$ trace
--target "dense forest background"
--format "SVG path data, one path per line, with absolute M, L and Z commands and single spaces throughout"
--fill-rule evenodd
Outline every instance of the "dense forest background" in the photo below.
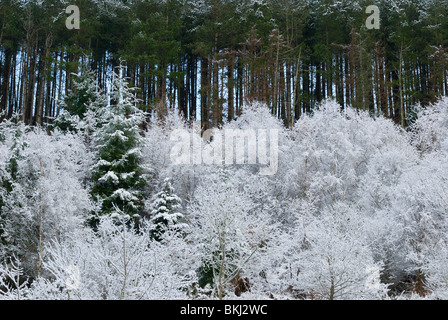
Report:
M 228 0 L 104 1 L 100 0 L 56 1 L 28 1 L 2 0 L 0 4 L 0 87 L 2 118 L 11 118 L 14 113 L 20 113 L 25 124 L 40 124 L 49 122 L 61 112 L 59 102 L 73 87 L 72 73 L 78 73 L 85 64 L 96 73 L 101 87 L 106 90 L 111 72 L 122 57 L 126 62 L 131 85 L 136 87 L 141 109 L 165 114 L 169 108 L 178 110 L 187 120 L 201 120 L 203 128 L 216 127 L 240 114 L 245 98 L 266 102 L 275 116 L 289 126 L 323 100 L 333 96 L 344 109 L 348 105 L 390 118 L 405 127 L 413 117 L 415 104 L 428 105 L 447 93 L 448 3 L 444 0 L 396 0 L 392 1 L 346 0 L 342 1 L 314 0 L 248 0 L 238 1 Z M 68 16 L 64 9 L 70 4 L 78 5 L 81 17 L 80 29 L 67 30 L 65 23 Z M 380 28 L 369 30 L 366 26 L 368 5 L 377 5 L 380 10 Z

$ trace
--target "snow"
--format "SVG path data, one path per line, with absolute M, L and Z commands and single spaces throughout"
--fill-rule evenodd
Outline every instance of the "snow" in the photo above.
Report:
M 108 171 L 105 175 L 100 178 L 99 177 L 99 181 L 108 181 L 109 179 L 112 180 L 113 183 L 117 183 L 119 182 L 119 178 L 118 177 L 114 172 L 110 171 Z
M 443 98 L 432 106 L 418 111 L 417 122 L 406 132 L 385 118 L 372 118 L 366 113 L 347 108 L 343 113 L 334 101 L 326 101 L 311 115 L 303 115 L 291 130 L 285 129 L 261 102 L 247 105 L 241 117 L 217 130 L 235 129 L 252 130 L 267 128 L 278 130 L 279 171 L 273 176 L 258 176 L 259 164 L 219 166 L 194 164 L 178 165 L 170 161 L 170 151 L 175 142 L 169 139 L 171 131 L 178 129 L 196 131 L 172 113 L 164 121 L 152 123 L 136 146 L 127 149 L 112 160 L 98 157 L 110 131 L 93 132 L 90 145 L 82 127 L 75 133 L 56 130 L 49 136 L 45 130 L 7 121 L 0 124 L 0 299 L 87 299 L 236 298 L 294 297 L 287 289 L 313 299 L 415 299 L 415 292 L 392 292 L 392 283 L 423 272 L 427 299 L 445 299 L 448 295 L 446 262 L 448 258 L 448 178 L 448 98 Z M 235 297 L 232 282 L 236 276 L 247 277 L 251 284 L 250 292 Z M 97 182 L 110 182 L 113 187 L 109 196 L 92 196 L 92 190 Z M 121 183 L 142 176 L 147 183 L 145 188 L 125 187 Z M 119 166 L 135 156 L 140 160 L 138 169 L 126 170 Z M 14 288 L 5 282 L 19 279 L 34 278 L 33 283 L 24 282 Z M 102 204 L 110 201 L 113 209 L 110 214 L 102 214 Z M 92 170 L 103 170 L 93 182 Z M 124 137 L 125 130 L 113 131 L 116 137 Z M 89 224 L 93 216 L 98 220 L 94 229 Z M 130 215 L 126 208 L 136 208 L 137 215 Z M 131 227 L 137 221 L 138 228 Z
M 137 201 L 138 199 L 134 194 L 124 189 L 121 188 L 117 190 L 112 194 L 112 198 L 117 197 L 122 200 L 125 201 Z

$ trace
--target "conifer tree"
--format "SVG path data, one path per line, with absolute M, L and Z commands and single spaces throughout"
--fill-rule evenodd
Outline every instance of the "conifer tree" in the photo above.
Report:
M 102 113 L 100 109 L 104 108 L 107 104 L 107 100 L 105 95 L 99 88 L 97 80 L 94 72 L 86 68 L 84 68 L 79 75 L 74 73 L 73 87 L 61 102 L 62 111 L 55 120 L 55 126 L 65 131 L 82 130 L 87 135 L 89 135 L 96 125 L 101 122 L 100 117 Z
M 181 200 L 175 193 L 174 187 L 172 186 L 171 179 L 166 178 L 163 183 L 162 190 L 155 195 L 151 204 L 151 226 L 152 224 L 151 233 L 151 237 L 157 241 L 161 241 L 163 235 L 166 230 L 171 230 L 180 231 L 186 226 L 182 222 L 184 215 L 180 212 L 182 208 Z
M 91 194 L 96 201 L 101 204 L 99 215 L 123 212 L 131 217 L 138 213 L 142 207 L 141 195 L 145 185 L 144 170 L 141 164 L 141 148 L 142 140 L 139 127 L 144 119 L 144 115 L 136 106 L 137 101 L 133 92 L 123 75 L 124 67 L 120 65 L 118 74 L 114 72 L 112 83 L 111 104 L 107 107 L 102 109 L 101 114 L 102 122 L 93 134 L 96 150 L 96 162 L 93 167 Z

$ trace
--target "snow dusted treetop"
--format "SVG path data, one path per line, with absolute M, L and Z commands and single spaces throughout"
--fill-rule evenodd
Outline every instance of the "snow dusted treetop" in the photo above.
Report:
M 124 10 L 128 10 L 129 6 L 124 1 L 120 0 L 90 0 L 90 5 L 97 8 L 99 14 L 108 17 L 112 17 L 110 18 L 116 17 L 119 12 Z M 75 4 L 73 1 L 67 0 L 59 0 L 58 2 L 62 4 L 62 5 L 66 7 Z M 38 1 L 42 3 L 43 0 Z
M 64 130 L 78 130 L 83 131 L 86 136 L 86 142 L 90 142 L 90 135 L 96 126 L 102 122 L 101 117 L 103 114 L 101 109 L 107 104 L 107 99 L 104 93 L 99 88 L 94 72 L 84 67 L 80 74 L 71 74 L 74 78 L 73 87 L 61 103 L 62 112 L 55 120 L 55 125 Z
M 379 150 L 387 150 L 388 152 L 394 148 L 405 150 L 411 154 L 406 135 L 389 120 L 381 117 L 375 119 L 371 118 L 367 112 L 361 112 L 351 108 L 341 111 L 340 105 L 332 100 L 323 102 L 311 115 L 304 115 L 296 124 L 293 132 L 294 146 L 291 151 L 294 155 L 291 162 L 289 174 L 285 176 L 287 180 L 286 185 L 289 185 L 293 194 L 317 199 L 323 205 L 329 205 L 337 199 L 351 200 L 356 196 L 359 180 L 368 170 L 367 166 L 371 158 L 378 154 Z
M 242 114 L 234 121 L 225 124 L 222 129 L 223 134 L 226 139 L 226 147 L 224 152 L 227 164 L 228 155 L 232 156 L 231 150 L 227 149 L 227 143 L 232 143 L 233 140 L 227 140 L 227 134 L 231 135 L 232 132 L 238 132 L 243 136 L 247 137 L 247 143 L 242 140 L 235 143 L 244 149 L 246 154 L 243 159 L 238 155 L 239 159 L 235 159 L 236 167 L 243 167 L 253 171 L 254 167 L 246 165 L 238 166 L 243 160 L 248 163 L 256 162 L 256 168 L 261 175 L 271 176 L 274 181 L 277 176 L 282 174 L 281 170 L 284 168 L 284 163 L 281 162 L 286 150 L 290 149 L 289 142 L 289 131 L 283 126 L 282 121 L 273 116 L 270 111 L 268 106 L 264 103 L 253 101 L 248 103 L 244 106 Z M 252 157 L 257 159 L 248 160 Z
M 320 1 L 318 2 L 319 10 L 321 10 L 322 11 L 324 16 L 327 15 L 331 15 L 336 13 L 338 14 L 345 13 L 349 13 L 355 11 L 361 11 L 362 9 L 361 5 L 359 0 L 340 0 L 336 1 L 329 1 L 331 2 Z

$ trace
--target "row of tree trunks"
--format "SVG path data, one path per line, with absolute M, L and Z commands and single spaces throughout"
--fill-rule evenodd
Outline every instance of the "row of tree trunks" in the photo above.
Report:
M 315 105 L 326 98 L 334 97 L 343 107 L 352 106 L 368 111 L 374 115 L 383 114 L 402 126 L 407 125 L 407 117 L 416 103 L 428 105 L 447 92 L 447 62 L 442 48 L 427 60 L 414 59 L 408 55 L 403 45 L 394 50 L 378 40 L 371 52 L 364 50 L 358 36 L 354 34 L 351 45 L 342 49 L 337 47 L 333 49 L 332 58 L 316 62 L 307 55 L 289 56 L 279 49 L 286 50 L 279 36 L 272 38 L 270 47 L 264 51 L 258 39 L 254 38 L 247 42 L 246 50 L 221 50 L 216 46 L 210 55 L 188 53 L 181 58 L 179 64 L 154 65 L 146 62 L 129 66 L 130 82 L 138 87 L 138 98 L 144 107 L 159 102 L 164 115 L 172 107 L 190 121 L 201 120 L 203 129 L 221 125 L 225 118 L 228 122 L 240 115 L 245 99 L 259 100 L 267 103 L 274 115 L 283 120 L 286 126 L 291 126 L 304 113 L 309 113 Z M 77 72 L 80 64 L 80 56 L 62 51 L 52 51 L 52 33 L 46 34 L 44 46 L 38 41 L 38 33 L 30 32 L 22 49 L 6 47 L 2 50 L 1 77 L 0 87 L 2 119 L 11 117 L 16 112 L 20 113 L 23 121 L 28 124 L 44 124 L 60 113 L 57 101 L 72 88 L 72 72 Z M 112 67 L 107 58 L 87 57 L 95 67 L 100 86 L 107 90 L 108 72 Z

